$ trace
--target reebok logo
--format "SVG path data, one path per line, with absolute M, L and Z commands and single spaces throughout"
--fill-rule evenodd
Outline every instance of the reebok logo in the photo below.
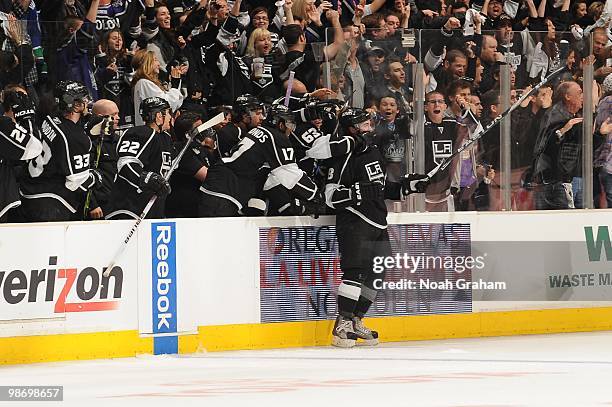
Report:
M 151 305 L 152 311 L 152 333 L 157 334 L 154 340 L 154 354 L 170 354 L 178 352 L 178 338 L 176 334 L 178 326 L 177 305 L 177 294 L 176 241 L 176 224 L 173 222 L 151 223 L 151 225 L 152 287 Z

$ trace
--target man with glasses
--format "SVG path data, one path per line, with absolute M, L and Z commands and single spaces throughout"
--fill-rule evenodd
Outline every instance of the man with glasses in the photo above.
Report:
M 426 117 L 424 138 L 425 142 L 425 168 L 426 172 L 430 171 L 446 158 L 450 156 L 457 148 L 457 139 L 459 124 L 454 118 L 445 117 L 444 113 L 448 108 L 443 94 L 437 91 L 427 93 L 425 100 L 425 109 Z M 431 211 L 454 211 L 454 200 L 450 189 L 458 187 L 458 182 L 453 181 L 456 163 L 452 163 L 444 170 L 439 172 L 431 179 L 431 183 L 426 192 L 426 210 Z

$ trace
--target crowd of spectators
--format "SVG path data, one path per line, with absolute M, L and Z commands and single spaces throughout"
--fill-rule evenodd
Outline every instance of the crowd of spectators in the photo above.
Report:
M 422 81 L 425 89 L 425 123 L 426 171 L 432 168 L 501 113 L 501 66 L 511 66 L 511 103 L 556 69 L 566 65 L 567 72 L 525 100 L 512 116 L 512 206 L 518 210 L 581 207 L 582 108 L 585 103 L 593 103 L 594 195 L 595 207 L 612 207 L 612 68 L 611 1 L 569 0 L 241 0 L 0 0 L 0 88 L 23 87 L 35 104 L 39 121 L 56 113 L 53 91 L 59 81 L 72 80 L 84 84 L 100 115 L 115 115 L 115 133 L 106 143 L 101 165 L 108 168 L 111 179 L 105 186 L 109 195 L 112 188 L 113 149 L 123 129 L 144 124 L 139 110 L 143 100 L 156 95 L 168 101 L 178 121 L 179 114 L 194 114 L 203 120 L 221 111 L 237 129 L 244 128 L 232 108 L 237 97 L 248 93 L 267 104 L 285 96 L 288 85 L 293 96 L 345 101 L 349 107 L 369 109 L 376 127 L 377 143 L 387 163 L 387 177 L 392 181 L 408 171 L 407 155 L 414 158 L 416 81 Z M 434 179 L 425 196 L 429 210 L 500 210 L 500 131 L 498 126 L 459 156 L 448 171 Z M 224 158 L 241 135 L 231 138 L 217 127 L 217 140 L 204 146 L 211 151 L 211 160 Z M 594 83 L 584 83 L 584 68 L 588 63 L 594 66 Z M 99 218 L 106 214 L 97 206 L 84 217 Z M 20 166 L 0 153 L 0 166 Z M 593 101 L 582 100 L 585 86 L 592 90 Z M 416 77 L 416 62 L 424 64 L 424 77 Z M 204 176 L 196 168 L 194 189 Z

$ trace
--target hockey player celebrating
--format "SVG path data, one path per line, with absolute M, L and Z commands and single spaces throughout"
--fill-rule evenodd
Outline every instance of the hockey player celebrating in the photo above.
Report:
M 14 166 L 18 160 L 27 160 L 37 157 L 42 151 L 42 145 L 35 132 L 32 122 L 35 115 L 34 105 L 23 88 L 16 86 L 5 89 L 2 93 L 2 105 L 5 112 L 0 118 L 0 223 L 6 221 L 9 210 L 21 204 Z
M 92 144 L 80 122 L 83 115 L 87 113 L 89 94 L 87 88 L 81 83 L 73 81 L 61 81 L 53 91 L 59 114 L 55 117 L 47 116 L 42 123 L 42 153 L 36 158 L 29 161 L 28 174 L 21 183 L 22 206 L 21 211 L 25 220 L 33 222 L 78 220 L 80 214 L 79 210 L 83 207 L 88 188 L 98 188 L 102 182 L 102 177 L 98 172 L 90 168 L 90 155 Z
M 264 122 L 261 126 L 251 129 L 234 149 L 230 157 L 224 158 L 222 162 L 209 168 L 207 177 L 200 189 L 202 193 L 199 210 L 199 215 L 203 217 L 226 216 L 234 216 L 244 213 L 250 207 L 254 207 L 254 201 L 261 204 L 261 200 L 253 199 L 261 195 L 261 186 L 257 179 L 259 170 L 266 162 L 275 180 L 289 190 L 298 198 L 309 201 L 319 198 L 319 192 L 314 182 L 296 165 L 294 150 L 290 143 L 288 136 L 295 128 L 294 115 L 286 106 L 278 104 L 271 107 Z M 259 207 L 260 211 L 266 209 Z
M 228 157 L 231 153 L 233 148 L 245 135 L 248 131 L 260 125 L 263 120 L 263 104 L 254 96 L 249 94 L 245 94 L 238 97 L 233 105 L 232 116 L 232 121 L 217 132 L 217 147 L 220 157 Z
M 368 345 L 376 345 L 378 341 L 378 333 L 365 327 L 362 320 L 376 296 L 374 280 L 383 278 L 383 274 L 374 274 L 373 269 L 373 257 L 378 256 L 390 256 L 391 252 L 386 219 L 387 211 L 384 199 L 385 180 L 386 176 L 384 161 L 379 149 L 373 143 L 374 133 L 369 113 L 361 109 L 349 108 L 340 115 L 340 125 L 345 133 L 355 139 L 355 149 L 348 154 L 334 159 L 328 171 L 328 179 L 325 190 L 326 202 L 332 208 L 336 209 L 336 231 L 341 259 L 340 265 L 343 274 L 337 297 L 338 315 L 332 334 L 332 345 L 340 347 L 353 347 L 359 337 Z M 424 192 L 429 181 L 426 175 L 406 174 L 397 185 L 396 194 L 398 199 L 401 192 L 405 195 L 417 192 Z
M 163 218 L 165 209 L 165 198 L 170 192 L 170 186 L 165 177 L 172 164 L 173 150 L 173 143 L 171 137 L 166 131 L 170 129 L 172 120 L 170 104 L 164 99 L 159 97 L 151 97 L 143 100 L 140 113 L 146 125 L 130 128 L 120 138 L 117 145 L 118 160 L 117 165 L 118 174 L 112 196 L 113 210 L 105 219 L 137 219 L 153 195 L 158 197 L 146 218 L 150 219 Z
M 330 158 L 347 154 L 354 149 L 354 138 L 344 135 L 338 135 L 337 131 L 338 115 L 344 105 L 342 101 L 332 100 L 306 100 L 296 103 L 303 106 L 293 112 L 298 122 L 295 129 L 290 136 L 290 140 L 295 152 L 296 161 L 301 169 L 323 188 L 325 177 L 321 172 L 318 163 Z M 320 205 L 312 205 L 293 198 L 289 192 L 270 174 L 264 187 L 264 191 L 269 203 L 269 209 L 268 214 L 289 216 L 312 214 L 316 216 L 325 213 L 325 206 L 322 201 Z

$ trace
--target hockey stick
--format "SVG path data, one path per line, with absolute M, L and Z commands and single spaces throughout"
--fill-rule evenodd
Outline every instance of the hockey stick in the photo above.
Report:
M 288 79 L 287 88 L 284 100 L 284 104 L 287 108 L 289 105 L 289 103 L 292 91 L 295 73 L 294 71 L 290 71 L 289 77 Z
M 94 167 L 96 170 L 99 168 L 99 164 L 101 153 L 102 145 L 104 141 L 105 130 L 100 133 L 100 138 L 99 143 L 96 149 L 96 157 Z M 87 193 L 86 199 L 83 212 L 83 219 L 86 220 L 88 215 L 92 192 L 90 188 Z
M 443 159 L 441 163 L 434 167 L 431 171 L 427 173 L 427 177 L 430 179 L 436 175 L 440 171 L 446 169 L 453 159 L 481 138 L 493 128 L 498 123 L 505 118 L 530 96 L 535 93 L 544 85 L 566 70 L 565 66 L 551 73 L 528 92 L 525 93 L 511 106 L 492 120 L 482 131 L 477 133 L 465 144 L 460 147 L 453 153 L 449 156 Z
M 187 135 L 187 141 L 177 156 L 173 161 L 171 166 L 165 177 L 166 181 L 169 180 L 172 174 L 178 166 L 182 158 L 194 139 L 196 135 L 224 121 L 225 117 L 223 113 L 219 113 L 219 114 L 191 131 Z M 146 216 L 154 204 L 157 198 L 157 195 L 153 195 L 132 227 L 118 249 L 108 267 L 104 271 L 103 276 L 107 278 L 110 274 L 120 256 L 122 255 L 126 248 L 128 243 L 137 230 L 139 226 Z

